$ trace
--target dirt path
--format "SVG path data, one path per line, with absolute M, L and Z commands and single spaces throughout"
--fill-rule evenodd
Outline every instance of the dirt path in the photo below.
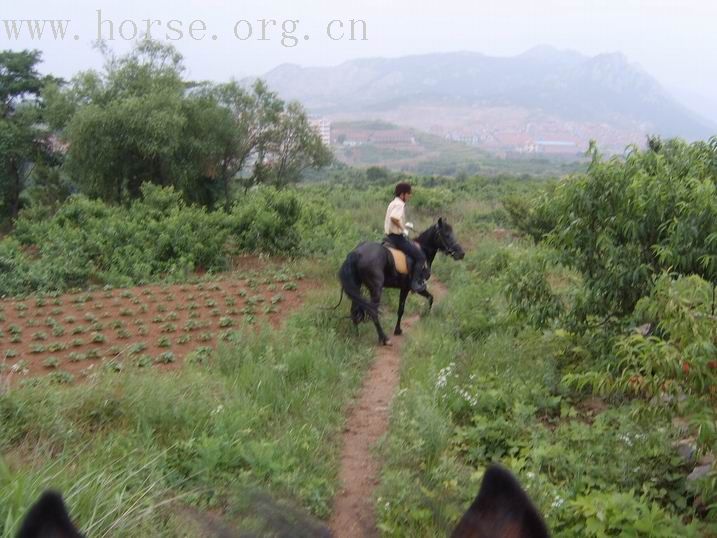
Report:
M 373 491 L 379 481 L 380 463 L 375 458 L 371 449 L 388 428 L 390 405 L 400 379 L 401 352 L 411 328 L 419 319 L 418 314 L 405 318 L 402 323 L 403 336 L 392 336 L 392 346 L 384 346 L 377 348 L 375 360 L 364 380 L 363 386 L 351 409 L 344 434 L 339 476 L 341 487 L 334 501 L 334 511 L 329 525 L 336 538 L 355 538 L 374 537 L 379 535 L 376 525 L 373 502 Z M 430 284 L 430 290 L 438 302 L 446 293 L 446 287 L 434 278 Z

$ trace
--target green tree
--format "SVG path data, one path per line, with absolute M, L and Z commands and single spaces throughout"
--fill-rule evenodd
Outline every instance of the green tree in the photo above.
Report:
M 44 85 L 56 79 L 41 76 L 36 69 L 41 60 L 41 52 L 24 50 L 19 52 L 7 51 L 0 52 L 0 193 L 3 213 L 12 218 L 17 217 L 21 204 L 21 197 L 35 164 L 46 160 L 51 153 L 51 146 L 49 142 L 49 131 L 42 121 L 41 91 Z
M 62 131 L 69 145 L 67 169 L 85 193 L 108 201 L 121 202 L 138 198 L 143 182 L 174 187 L 188 201 L 211 207 L 222 197 L 226 211 L 231 208 L 233 185 L 238 183 L 246 189 L 258 183 L 270 183 L 280 186 L 296 180 L 305 168 L 322 166 L 331 160 L 331 154 L 312 128 L 304 111 L 297 103 L 287 105 L 260 80 L 247 90 L 235 82 L 220 85 L 185 81 L 182 57 L 172 46 L 143 40 L 126 56 L 117 57 L 101 46 L 107 62 L 102 72 L 84 72 L 75 77 L 68 88 L 49 87 L 47 93 L 49 122 Z
M 229 209 L 232 198 L 232 183 L 238 181 L 246 190 L 256 182 L 257 178 L 254 174 L 249 174 L 246 169 L 261 147 L 268 145 L 273 134 L 273 126 L 277 123 L 284 108 L 284 103 L 275 93 L 270 91 L 263 81 L 259 80 L 248 91 L 234 81 L 211 88 L 211 92 L 222 109 L 228 112 L 224 122 L 216 124 L 218 136 L 218 145 L 220 153 L 218 179 L 222 186 L 225 202 L 225 209 Z
M 273 184 L 280 187 L 299 180 L 302 172 L 309 168 L 320 168 L 329 164 L 332 160 L 333 156 L 330 150 L 322 141 L 320 136 L 311 125 L 303 108 L 298 102 L 291 102 L 285 108 L 274 127 L 267 146 L 265 156 L 270 159 L 270 179 Z
M 69 147 L 67 166 L 69 172 L 84 192 L 108 201 L 122 202 L 140 197 L 142 183 L 149 182 L 162 186 L 173 186 L 189 200 L 211 205 L 215 196 L 212 183 L 216 167 L 216 124 L 221 124 L 222 114 L 214 100 L 199 92 L 193 92 L 183 78 L 184 69 L 182 57 L 173 47 L 151 41 L 141 41 L 128 55 L 117 57 L 102 47 L 106 60 L 103 72 L 87 71 L 76 76 L 64 92 L 51 91 L 48 99 L 49 115 L 56 126 L 62 128 Z

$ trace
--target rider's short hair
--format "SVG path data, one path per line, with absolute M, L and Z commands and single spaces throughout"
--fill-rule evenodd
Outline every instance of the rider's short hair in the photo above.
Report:
M 396 185 L 394 193 L 395 197 L 399 197 L 401 195 L 405 193 L 411 193 L 412 189 L 410 184 L 406 182 L 401 182 Z

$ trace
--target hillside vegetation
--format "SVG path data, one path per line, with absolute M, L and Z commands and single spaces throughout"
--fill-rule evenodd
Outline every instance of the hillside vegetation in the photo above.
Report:
M 377 506 L 386 535 L 433 536 L 447 531 L 470 499 L 486 464 L 497 459 L 517 470 L 557 536 L 714 536 L 717 482 L 714 467 L 717 381 L 714 254 L 717 166 L 717 142 L 691 144 L 653 139 L 650 150 L 605 162 L 596 153 L 588 174 L 563 180 L 532 196 L 505 200 L 514 224 L 526 234 L 524 240 L 496 241 L 487 227 L 477 231 L 464 216 L 461 233 L 479 233 L 479 239 L 466 264 L 441 266 L 440 276 L 449 282 L 451 295 L 412 343 L 402 374 L 402 387 L 393 410 L 392 431 L 382 450 L 388 461 Z M 486 213 L 479 206 L 473 215 Z

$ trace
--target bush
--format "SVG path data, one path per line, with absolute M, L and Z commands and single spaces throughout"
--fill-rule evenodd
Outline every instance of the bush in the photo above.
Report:
M 181 276 L 198 269 L 217 271 L 227 268 L 227 256 L 238 251 L 251 251 L 279 254 L 326 252 L 335 247 L 340 229 L 327 201 L 298 193 L 267 188 L 254 190 L 227 214 L 221 211 L 210 212 L 203 208 L 185 204 L 179 192 L 147 183 L 142 186 L 142 198 L 133 202 L 128 208 L 113 206 L 81 196 L 73 196 L 51 217 L 39 219 L 35 210 L 24 211 L 18 218 L 14 237 L 0 242 L 0 293 L 13 295 L 33 292 L 85 287 L 91 282 L 118 285 L 131 285 L 173 275 Z
M 532 325 L 539 328 L 548 325 L 559 317 L 563 310 L 563 306 L 559 299 L 552 290 L 547 278 L 548 259 L 543 254 L 538 254 L 525 255 L 509 265 L 504 276 L 504 292 L 507 297 L 511 311 L 518 319 L 527 321 Z
M 240 247 L 247 250 L 276 254 L 281 253 L 291 253 L 297 251 L 300 245 L 300 237 L 297 229 L 297 225 L 301 214 L 301 205 L 297 195 L 289 191 L 272 188 L 263 188 L 249 192 L 248 196 L 233 206 L 230 217 L 230 227 Z
M 555 216 L 555 223 L 547 241 L 561 252 L 564 263 L 578 270 L 584 277 L 592 300 L 591 309 L 595 315 L 625 315 L 630 313 L 639 299 L 649 294 L 656 276 L 666 269 L 682 274 L 696 274 L 711 282 L 717 282 L 717 235 L 713 226 L 717 219 L 717 137 L 709 143 L 700 142 L 689 145 L 679 140 L 656 144 L 646 151 L 633 150 L 626 159 L 602 160 L 595 150 L 588 174 L 566 179 L 555 188 L 553 196 L 543 198 L 537 210 Z

